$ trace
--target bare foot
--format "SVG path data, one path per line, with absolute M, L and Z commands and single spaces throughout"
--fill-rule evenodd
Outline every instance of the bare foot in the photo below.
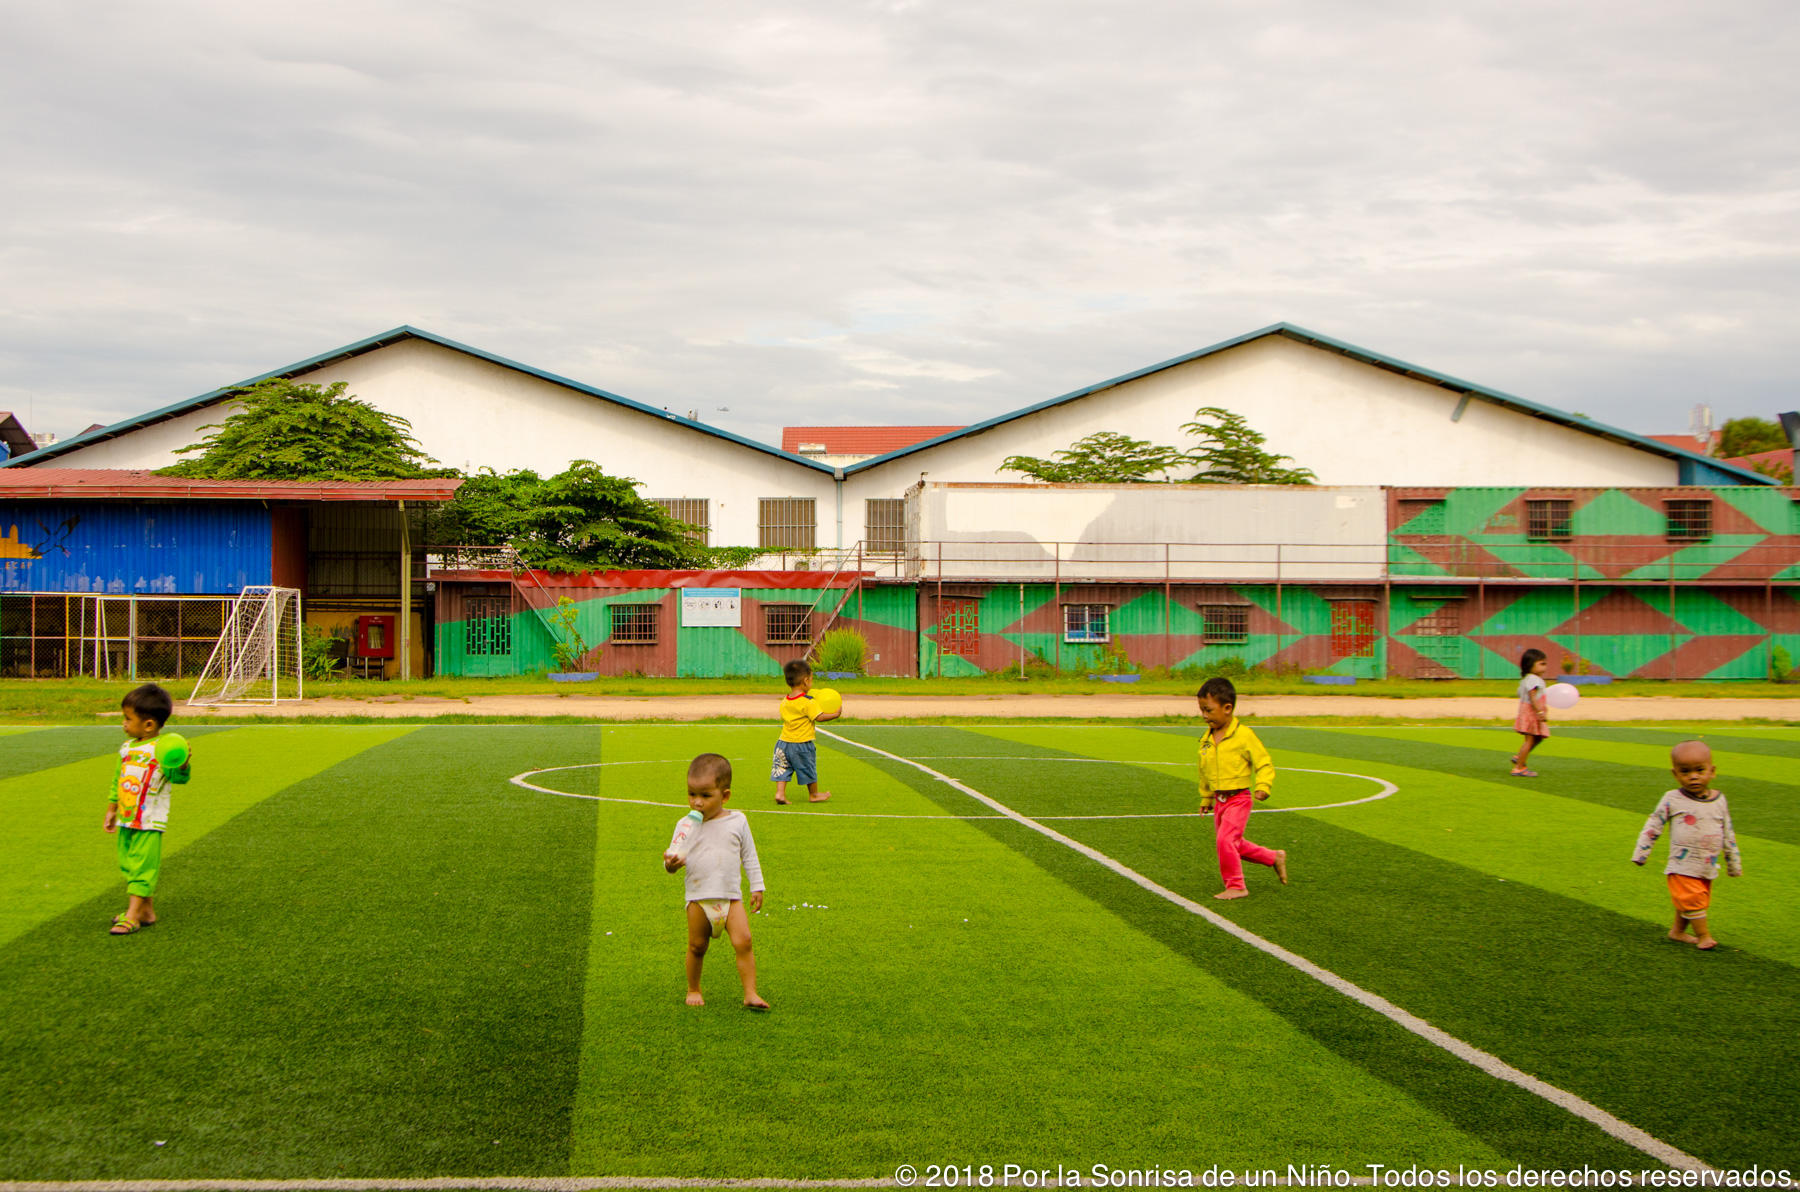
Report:
M 1215 900 L 1233 900 L 1249 897 L 1248 890 L 1228 889 L 1218 894 L 1214 895 Z
M 1287 857 L 1287 850 L 1276 850 L 1275 870 L 1282 885 L 1288 884 Z
M 771 1009 L 769 1004 L 758 996 L 754 995 L 746 998 L 744 1003 L 745 1008 L 756 1011 L 767 1011 Z
M 774 800 L 776 804 L 785 806 L 789 804 L 790 801 L 784 797 L 778 797 Z
M 704 1000 L 702 994 L 697 991 L 690 991 L 686 996 L 686 1004 L 690 1006 L 704 1006 Z
M 829 800 L 832 796 L 832 792 L 827 791 L 814 794 L 809 796 L 809 802 L 814 803 L 819 803 Z
M 1694 944 L 1698 942 L 1695 937 L 1685 932 L 1671 930 L 1668 934 L 1668 939 L 1672 941 L 1687 944 Z
M 1698 949 L 1704 951 L 1710 951 L 1718 948 L 1718 943 L 1715 938 L 1708 936 L 1696 941 Z

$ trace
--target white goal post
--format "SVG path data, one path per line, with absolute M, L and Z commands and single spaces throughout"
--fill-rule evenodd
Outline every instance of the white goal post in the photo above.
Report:
M 188 701 L 189 705 L 270 705 L 302 699 L 301 634 L 301 593 L 298 589 L 269 586 L 246 586 L 231 606 L 216 647 L 203 670 Z

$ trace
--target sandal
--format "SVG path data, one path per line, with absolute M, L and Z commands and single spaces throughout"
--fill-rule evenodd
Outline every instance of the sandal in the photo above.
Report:
M 124 936 L 136 933 L 150 925 L 130 919 L 126 913 L 120 913 L 114 917 L 109 927 L 108 934 L 116 936 Z
M 1528 769 L 1520 769 L 1516 768 L 1511 771 L 1511 776 L 1516 777 L 1535 778 L 1539 776 L 1535 771 Z

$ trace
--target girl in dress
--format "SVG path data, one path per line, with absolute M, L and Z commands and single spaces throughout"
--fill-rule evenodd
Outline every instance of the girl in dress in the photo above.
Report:
M 1518 686 L 1519 705 L 1515 720 L 1515 729 L 1523 737 L 1523 743 L 1518 753 L 1511 759 L 1513 766 L 1511 774 L 1516 777 L 1538 777 L 1528 766 L 1529 756 L 1534 748 L 1550 735 L 1544 673 L 1549 665 L 1544 651 L 1533 648 L 1525 650 L 1520 659 L 1521 679 Z

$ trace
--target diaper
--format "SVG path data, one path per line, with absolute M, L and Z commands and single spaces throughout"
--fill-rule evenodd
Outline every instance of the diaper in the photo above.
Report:
M 722 938 L 725 934 L 731 899 L 703 899 L 696 901 L 705 914 L 711 926 L 713 939 Z

